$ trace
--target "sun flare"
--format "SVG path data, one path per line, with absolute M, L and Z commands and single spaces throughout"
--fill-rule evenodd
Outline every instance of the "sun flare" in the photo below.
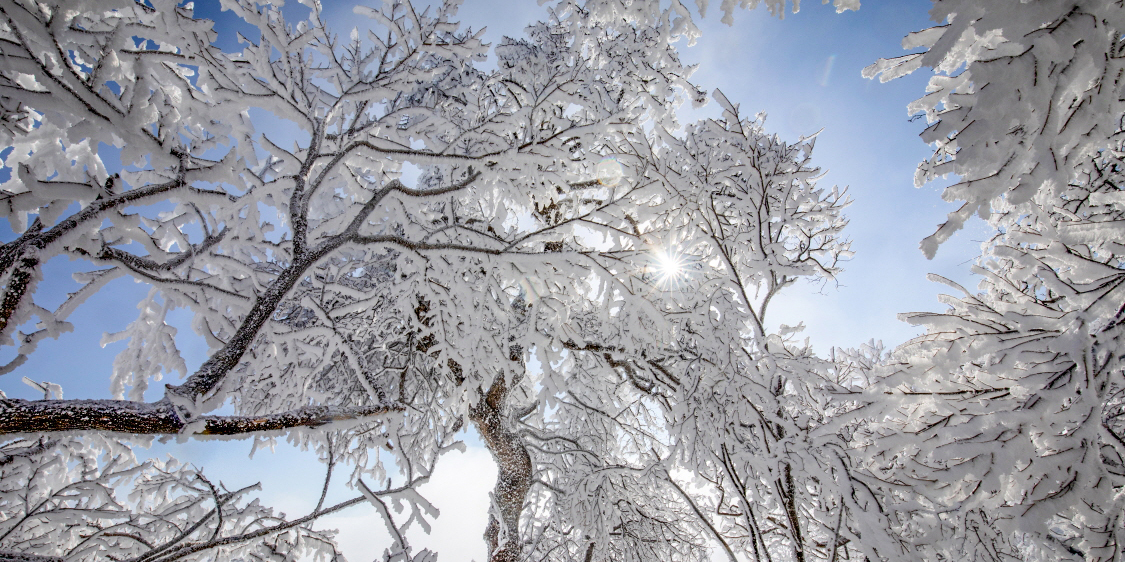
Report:
M 598 182 L 603 185 L 611 187 L 615 186 L 621 181 L 624 176 L 624 169 L 620 162 L 615 158 L 611 157 L 607 157 L 597 164 L 595 170 Z
M 679 252 L 667 249 L 659 249 L 653 252 L 655 261 L 653 269 L 662 284 L 674 284 L 681 279 L 685 272 L 685 262 L 682 255 Z

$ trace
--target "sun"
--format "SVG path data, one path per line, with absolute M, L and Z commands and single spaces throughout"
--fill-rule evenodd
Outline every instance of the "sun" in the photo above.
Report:
M 665 248 L 654 250 L 653 255 L 654 259 L 653 270 L 658 277 L 659 283 L 663 285 L 674 285 L 683 278 L 686 272 L 686 263 L 683 256 L 680 252 Z

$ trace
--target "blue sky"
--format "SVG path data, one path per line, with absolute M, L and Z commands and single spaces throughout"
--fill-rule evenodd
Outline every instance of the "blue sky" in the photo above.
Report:
M 941 201 L 940 190 L 951 181 L 915 189 L 913 182 L 915 167 L 931 150 L 916 136 L 925 126 L 924 119 L 909 120 L 905 105 L 924 94 L 926 71 L 885 84 L 862 78 L 861 69 L 878 58 L 902 55 L 901 40 L 906 33 L 928 27 L 928 0 L 865 1 L 859 11 L 836 14 L 832 8 L 807 1 L 800 13 L 787 15 L 783 22 L 761 11 L 738 14 L 734 27 L 727 28 L 715 18 L 704 19 L 704 37 L 695 48 L 686 49 L 686 58 L 701 65 L 693 80 L 709 89 L 719 88 L 745 112 L 765 111 L 767 128 L 789 139 L 819 131 L 812 161 L 827 172 L 819 184 L 846 186 L 854 203 L 845 211 L 851 221 L 846 231 L 856 254 L 839 277 L 839 286 L 796 285 L 779 296 L 767 318 L 773 326 L 804 322 L 814 347 L 824 354 L 829 346 L 855 346 L 874 338 L 892 346 L 920 333 L 918 329 L 896 320 L 900 312 L 944 309 L 934 297 L 943 287 L 926 281 L 925 274 L 935 272 L 975 288 L 969 268 L 988 232 L 979 219 L 942 247 L 934 260 L 926 260 L 917 246 L 955 206 Z
M 764 10 L 737 13 L 733 27 L 722 25 L 716 7 L 700 22 L 705 34 L 694 48 L 680 47 L 686 61 L 700 64 L 692 80 L 709 91 L 719 88 L 747 114 L 767 112 L 766 128 L 789 140 L 823 129 L 818 138 L 813 162 L 827 172 L 819 185 L 847 187 L 854 204 L 847 210 L 855 258 L 846 264 L 838 285 L 795 285 L 773 302 L 768 320 L 771 325 L 803 323 L 816 350 L 825 354 L 830 346 L 855 346 L 874 338 L 893 346 L 920 332 L 896 319 L 897 312 L 943 309 L 936 298 L 942 287 L 925 280 L 931 271 L 975 287 L 968 268 L 988 230 L 977 220 L 942 247 L 934 261 L 926 260 L 917 247 L 953 207 L 939 197 L 941 185 L 913 186 L 914 165 L 930 152 L 917 136 L 925 121 L 909 121 L 905 105 L 925 92 L 925 71 L 884 85 L 860 77 L 860 70 L 878 58 L 900 55 L 903 35 L 928 26 L 928 0 L 866 0 L 858 12 L 838 14 L 831 8 L 807 0 L 800 13 L 774 19 Z M 122 330 L 136 315 L 135 305 L 148 289 L 129 280 L 117 280 L 70 317 L 77 329 L 55 341 L 45 341 L 24 367 L 0 379 L 0 389 L 12 397 L 37 398 L 37 394 L 18 380 L 21 375 L 62 384 L 68 398 L 106 398 L 113 358 L 125 342 L 99 347 L 102 333 Z M 263 499 L 294 516 L 316 504 L 322 468 L 313 459 L 280 443 L 275 454 L 259 453 L 252 462 L 245 462 L 249 441 L 172 443 L 155 447 L 143 455 L 171 453 L 203 467 L 232 487 L 263 481 Z M 482 534 L 494 471 L 488 454 L 470 434 L 468 452 L 446 457 L 426 494 L 444 511 L 431 537 L 415 536 L 414 547 L 440 550 L 444 562 L 485 559 Z M 477 29 L 487 26 L 486 40 L 495 44 L 502 35 L 520 36 L 523 26 L 545 12 L 535 1 L 467 0 L 460 11 L 463 23 Z M 352 561 L 374 558 L 387 546 L 372 509 L 357 508 L 323 524 L 342 528 L 345 552 Z M 46 271 L 49 293 L 39 296 L 48 304 L 58 303 L 72 286 L 66 280 L 77 264 L 62 259 L 48 263 Z M 190 331 L 185 313 L 175 317 L 190 372 L 202 362 L 204 347 Z M 217 18 L 224 48 L 236 47 L 229 19 L 217 11 L 217 0 L 196 0 L 197 15 Z M 327 2 L 330 20 L 344 36 L 353 17 L 348 3 Z M 713 105 L 686 114 L 682 121 L 719 115 L 718 108 Z M 331 494 L 342 499 L 355 494 L 337 485 Z M 10 231 L 0 226 L 0 236 L 10 241 Z M 5 363 L 12 352 L 0 353 Z

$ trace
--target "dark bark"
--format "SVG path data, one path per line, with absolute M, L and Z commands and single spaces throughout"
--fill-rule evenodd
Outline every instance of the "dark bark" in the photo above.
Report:
M 166 385 L 167 396 L 190 403 L 208 394 L 217 387 L 229 371 L 239 363 L 261 329 L 275 312 L 279 304 L 289 292 L 304 276 L 306 270 L 330 250 L 321 253 L 309 254 L 298 257 L 290 267 L 281 272 L 258 298 L 228 343 L 205 361 L 196 372 L 190 376 L 179 386 Z
M 166 396 L 178 401 L 193 402 L 214 390 L 230 370 L 237 365 L 266 321 L 274 314 L 278 305 L 295 285 L 302 279 L 309 268 L 335 250 L 347 243 L 357 241 L 361 243 L 369 241 L 359 235 L 359 230 L 376 207 L 390 192 L 396 191 L 411 195 L 425 195 L 450 192 L 465 188 L 479 177 L 477 173 L 452 186 L 438 190 L 419 192 L 405 188 L 398 180 L 392 180 L 370 198 L 342 232 L 330 237 L 313 247 L 295 253 L 293 263 L 281 273 L 259 297 L 227 345 L 210 357 L 201 367 L 179 386 L 167 385 Z M 376 237 L 378 241 L 411 243 L 394 237 Z
M 500 513 L 491 512 L 485 536 L 490 552 L 490 562 L 516 562 L 520 560 L 521 548 L 519 533 L 519 521 L 525 499 L 530 489 L 532 473 L 531 459 L 520 436 L 511 430 L 506 406 L 508 391 L 502 376 L 496 379 L 483 399 L 470 412 L 470 416 L 498 465 L 498 477 L 493 493 Z M 508 531 L 505 542 L 500 543 L 501 521 L 496 519 L 498 514 Z
M 194 435 L 231 436 L 298 427 L 316 427 L 334 422 L 375 416 L 402 409 L 396 406 L 382 405 L 342 408 L 318 407 L 305 407 L 281 413 L 256 416 L 201 416 L 189 427 L 167 400 L 150 403 L 144 403 L 121 400 L 36 400 L 11 399 L 0 402 L 0 434 L 25 433 L 42 433 L 89 430 L 133 434 L 178 434 L 186 432 Z
M 782 498 L 792 532 L 793 545 L 795 558 L 797 562 L 805 562 L 804 544 L 798 514 L 796 503 L 796 493 L 794 481 L 790 464 L 786 463 L 784 466 L 784 474 L 785 480 L 783 485 L 779 483 L 779 491 L 782 491 Z
M 38 254 L 82 226 L 101 218 L 107 211 L 140 202 L 147 198 L 163 194 L 176 189 L 186 188 L 185 181 L 182 176 L 174 181 L 131 190 L 116 196 L 96 200 L 74 215 L 45 230 L 38 219 L 17 239 L 0 247 L 0 275 L 11 274 L 0 308 L 0 334 L 6 333 L 10 319 L 31 292 L 27 284 L 31 279 L 32 271 L 40 266 Z M 226 194 L 213 192 L 221 197 Z
M 37 257 L 33 255 L 28 255 L 19 259 L 17 264 L 13 265 L 0 307 L 0 334 L 8 333 L 10 320 L 25 301 L 24 296 L 34 290 L 34 271 L 40 265 Z
M 64 558 L 55 556 L 45 556 L 27 553 L 23 553 L 11 551 L 0 550 L 0 562 L 64 562 Z
M 370 199 L 342 233 L 329 238 L 312 248 L 295 255 L 293 263 L 279 274 L 262 295 L 257 298 L 254 305 L 239 326 L 229 343 L 213 355 L 179 386 L 167 385 L 165 394 L 170 398 L 192 402 L 208 394 L 217 387 L 229 371 L 238 364 L 260 330 L 274 313 L 280 303 L 289 292 L 304 276 L 307 269 L 336 249 L 358 236 L 359 228 L 386 194 L 401 187 L 401 183 L 394 180 Z

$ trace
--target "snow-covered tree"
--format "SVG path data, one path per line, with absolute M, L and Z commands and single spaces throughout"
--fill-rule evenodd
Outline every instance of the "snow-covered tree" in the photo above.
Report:
M 1116 558 L 1125 542 L 1125 383 L 1121 360 L 1125 275 L 1121 129 L 1125 10 L 1116 2 L 940 2 L 931 14 L 941 25 L 910 35 L 903 45 L 925 51 L 876 63 L 866 72 L 890 79 L 926 66 L 936 70 L 927 95 L 910 107 L 931 120 L 923 137 L 936 151 L 919 169 L 918 183 L 951 173 L 961 178 L 943 197 L 965 202 L 922 246 L 929 256 L 975 213 L 997 229 L 978 263 L 983 292 L 947 298 L 948 313 L 908 315 L 929 332 L 887 354 L 878 346 L 820 357 L 797 339 L 800 326 L 767 331 L 766 312 L 777 293 L 801 279 L 831 283 L 848 255 L 844 192 L 817 186 L 812 137 L 785 143 L 716 91 L 723 117 L 679 127 L 678 105 L 705 101 L 672 44 L 697 37 L 692 10 L 680 2 L 561 1 L 523 37 L 495 45 L 496 69 L 483 71 L 481 34 L 459 29 L 452 0 L 423 9 L 404 1 L 354 10 L 365 19 L 346 39 L 331 33 L 315 0 L 299 23 L 268 1 L 223 0 L 223 6 L 258 32 L 235 53 L 219 50 L 212 25 L 175 1 L 0 1 L 0 103 L 3 215 L 14 233 L 0 250 L 0 343 L 17 351 L 1 372 L 14 377 L 39 342 L 71 330 L 70 313 L 117 277 L 130 277 L 150 287 L 134 323 L 103 341 L 129 341 L 107 376 L 114 400 L 63 399 L 59 385 L 43 381 L 44 400 L 0 400 L 0 560 L 336 558 L 333 536 L 313 525 L 318 517 L 365 501 L 376 507 L 392 538 L 384 560 L 432 561 L 433 552 L 412 549 L 402 530 L 431 516 L 429 503 L 415 492 L 463 427 L 475 427 L 500 468 L 486 535 L 491 560 L 697 560 L 717 553 L 733 560 Z M 315 450 L 332 474 L 346 465 L 356 498 L 290 519 L 176 461 L 138 461 L 126 445 L 151 435 L 259 437 L 269 432 Z M 51 311 L 38 291 L 50 259 L 84 262 L 79 289 Z M 186 308 L 210 355 L 192 371 L 181 355 L 169 313 Z M 158 391 L 149 385 L 174 371 L 185 378 Z M 405 521 L 388 510 L 387 500 L 411 504 Z M 787 2 L 768 0 L 768 9 L 781 15 Z
M 725 109 L 723 118 L 689 125 L 682 135 L 660 130 L 632 147 L 636 157 L 651 163 L 643 172 L 645 180 L 666 185 L 669 202 L 653 209 L 647 221 L 629 220 L 631 233 L 650 248 L 644 266 L 631 272 L 635 285 L 668 317 L 671 338 L 664 347 L 636 354 L 605 343 L 596 320 L 572 312 L 579 340 L 561 342 L 567 353 L 560 362 L 543 362 L 544 382 L 554 375 L 567 383 L 517 413 L 517 424 L 531 467 L 522 531 L 532 559 L 694 560 L 716 547 L 732 558 L 803 560 L 902 550 L 877 512 L 875 499 L 850 478 L 845 439 L 825 422 L 848 404 L 833 405 L 831 391 L 846 385 L 849 375 L 789 339 L 793 328 L 776 335 L 765 330 L 765 309 L 777 293 L 801 278 L 830 281 L 850 251 L 841 235 L 845 198 L 842 192 L 815 187 L 818 170 L 810 165 L 812 138 L 789 144 L 765 132 L 762 120 L 745 120 L 725 97 L 716 91 L 715 98 Z M 604 252 L 625 260 L 630 251 Z
M 900 347 L 871 373 L 878 377 L 853 420 L 864 428 L 855 435 L 868 461 L 865 471 L 905 539 L 927 558 L 984 560 L 1015 559 L 1119 560 L 1125 540 L 1122 405 L 1122 321 L 1125 317 L 1125 259 L 1123 255 L 1122 131 L 1125 9 L 1117 2 L 1041 2 L 1018 4 L 1002 2 L 937 2 L 930 16 L 942 25 L 907 36 L 903 47 L 923 47 L 923 52 L 878 62 L 866 71 L 887 80 L 927 65 L 935 70 L 926 95 L 910 106 L 911 112 L 923 112 L 931 123 L 922 136 L 936 147 L 933 156 L 919 166 L 918 183 L 952 172 L 961 180 L 944 191 L 944 199 L 965 202 L 921 247 L 929 256 L 975 213 L 996 229 L 974 270 L 983 277 L 979 293 L 951 284 L 961 295 L 946 298 L 948 312 L 905 315 L 908 321 L 927 327 L 926 334 Z
M 134 324 L 105 341 L 130 340 L 111 373 L 113 400 L 4 400 L 0 428 L 5 435 L 87 432 L 232 436 L 286 430 L 293 442 L 326 450 L 326 461 L 352 464 L 352 483 L 364 489 L 363 478 L 387 479 L 385 457 L 412 482 L 424 477 L 464 423 L 474 422 L 501 466 L 489 539 L 494 560 L 514 559 L 520 553 L 519 520 L 527 492 L 526 453 L 511 424 L 517 408 L 554 394 L 563 381 L 555 376 L 530 382 L 524 366 L 533 350 L 542 365 L 559 361 L 582 336 L 596 333 L 617 356 L 634 359 L 663 346 L 667 330 L 660 311 L 628 282 L 651 251 L 629 227 L 672 201 L 663 183 L 642 181 L 648 162 L 632 151 L 648 123 L 675 129 L 674 108 L 684 99 L 700 99 L 668 41 L 674 26 L 599 21 L 580 6 L 562 7 L 522 39 L 498 46 L 499 69 L 483 73 L 472 66 L 485 53 L 477 35 L 456 30 L 454 2 L 423 11 L 395 1 L 378 10 L 357 7 L 372 28 L 342 41 L 326 29 L 315 1 L 309 19 L 291 26 L 277 7 L 246 1 L 223 4 L 261 33 L 233 54 L 217 49 L 209 22 L 192 19 L 190 6 L 172 2 L 58 5 L 28 1 L 0 5 L 5 115 L 7 218 L 17 236 L 3 247 L 3 333 L 20 353 L 4 370 L 15 373 L 40 340 L 72 329 L 67 316 L 114 277 L 129 276 L 152 287 Z M 58 255 L 89 262 L 81 288 L 54 311 L 35 304 L 43 265 Z M 178 307 L 192 310 L 192 329 L 212 347 L 208 359 L 189 375 L 167 315 Z M 296 139 L 257 131 L 249 113 L 257 108 L 294 127 Z M 148 402 L 149 382 L 177 369 L 187 377 Z M 67 554 L 72 545 L 28 537 L 48 555 Z M 103 160 L 102 144 L 120 148 L 120 166 Z M 407 550 L 401 537 L 387 556 L 396 559 Z M 234 415 L 211 414 L 226 404 Z
M 680 320 L 682 381 L 669 415 L 677 442 L 670 460 L 683 481 L 684 492 L 730 559 L 795 560 L 829 559 L 898 551 L 868 492 L 852 480 L 845 438 L 826 422 L 851 406 L 834 400 L 832 391 L 849 386 L 833 362 L 819 357 L 793 337 L 801 328 L 783 326 L 777 334 L 766 330 L 766 313 L 774 296 L 799 280 L 828 283 L 840 272 L 840 261 L 850 256 L 849 244 L 843 236 L 845 196 L 838 188 L 824 189 L 815 185 L 819 170 L 810 164 L 814 137 L 789 144 L 765 132 L 763 122 L 741 118 L 738 108 L 717 92 L 723 118 L 689 127 L 682 143 L 670 139 L 663 172 L 673 183 L 693 184 L 698 203 L 680 209 L 680 259 L 691 269 L 665 301 Z
M 79 437 L 44 437 L 7 441 L 0 450 L 0 497 L 4 502 L 3 520 L 0 524 L 0 559 L 33 562 L 46 562 L 111 559 L 141 561 L 268 559 L 281 560 L 339 560 L 333 531 L 313 529 L 315 519 L 363 502 L 417 501 L 413 488 L 427 479 L 428 475 L 414 475 L 402 486 L 373 492 L 361 483 L 362 494 L 330 506 L 324 502 L 333 467 L 331 445 L 326 449 L 328 473 L 319 501 L 310 513 L 293 519 L 259 503 L 253 495 L 259 484 L 231 491 L 208 479 L 199 469 L 174 459 L 138 462 L 129 443 L 104 436 L 86 435 Z M 388 559 L 410 559 L 410 550 L 401 534 L 410 521 L 396 524 L 384 507 L 386 522 L 397 540 Z M 412 559 L 428 561 L 433 554 L 423 550 Z

